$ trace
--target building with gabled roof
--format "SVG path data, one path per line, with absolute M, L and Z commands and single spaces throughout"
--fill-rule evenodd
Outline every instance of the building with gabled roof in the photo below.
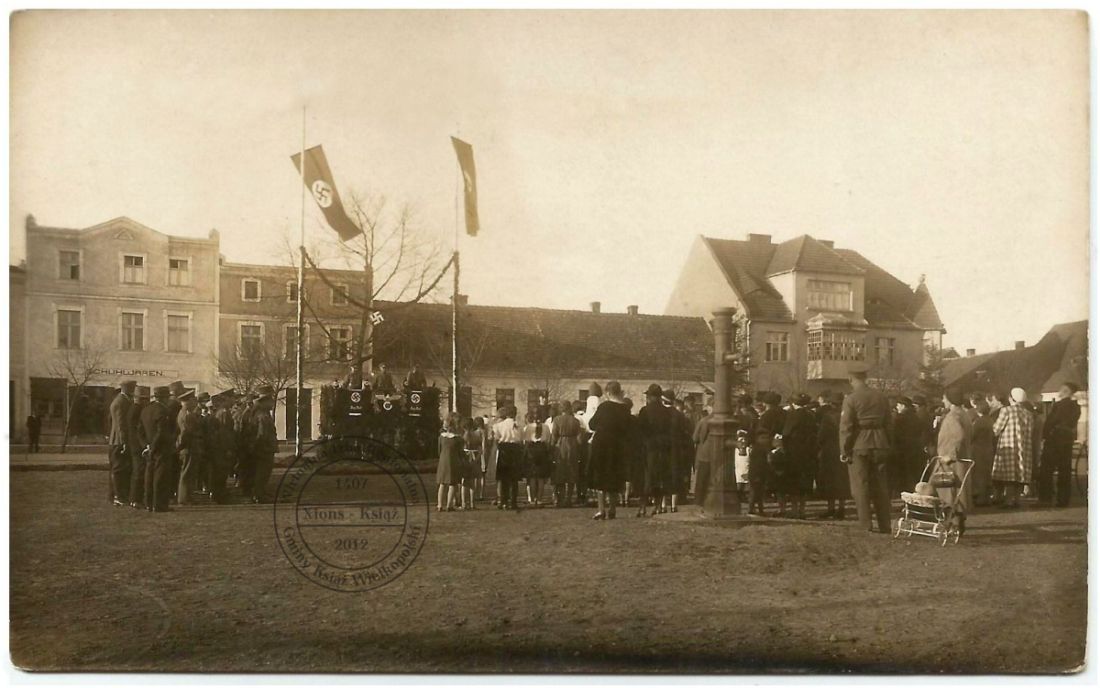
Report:
M 834 247 L 833 242 L 804 235 L 776 244 L 768 234 L 749 234 L 744 241 L 700 236 L 694 242 L 665 309 L 665 314 L 709 318 L 717 307 L 736 307 L 742 319 L 737 345 L 751 357 L 750 386 L 755 389 L 769 389 L 789 394 L 843 388 L 851 370 L 866 370 L 873 383 L 893 391 L 913 388 L 927 346 L 940 348 L 945 329 L 923 277 L 914 289 L 854 250 Z

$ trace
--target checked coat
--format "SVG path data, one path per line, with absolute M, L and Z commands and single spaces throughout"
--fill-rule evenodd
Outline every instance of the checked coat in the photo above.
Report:
M 1034 420 L 1030 412 L 1021 406 L 1016 404 L 1002 408 L 992 429 L 997 440 L 993 462 L 992 480 L 996 481 L 1026 483 L 1031 481 L 1034 461 L 1032 433 Z

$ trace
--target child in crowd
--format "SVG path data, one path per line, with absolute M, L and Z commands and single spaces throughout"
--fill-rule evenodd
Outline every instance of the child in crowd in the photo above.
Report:
M 466 469 L 463 480 L 462 493 L 462 508 L 470 510 L 475 509 L 475 492 L 480 486 L 483 491 L 484 475 L 483 460 L 482 455 L 483 437 L 482 422 L 480 418 L 473 418 L 466 421 L 466 431 L 464 437 L 466 460 Z
M 750 514 L 764 515 L 764 499 L 769 479 L 769 457 L 772 450 L 772 435 L 768 430 L 762 429 L 757 431 L 753 439 L 753 444 L 749 454 L 749 466 L 748 477 L 750 496 Z
M 550 443 L 551 435 L 546 430 L 545 424 L 539 421 L 536 413 L 533 411 L 526 414 L 523 435 L 525 476 L 528 504 L 535 506 L 541 506 L 541 497 L 544 483 L 553 473 L 550 454 Z
M 791 497 L 793 502 L 797 504 L 798 484 L 797 467 L 793 465 L 783 446 L 783 435 L 775 434 L 772 441 L 772 448 L 768 455 L 768 466 L 770 478 L 771 488 L 776 494 L 779 510 L 778 517 L 786 517 L 788 497 Z
M 438 484 L 437 497 L 437 511 L 454 511 L 455 505 L 455 487 L 461 488 L 461 483 L 466 471 L 464 450 L 465 442 L 459 433 L 459 423 L 457 415 L 449 415 L 445 421 L 443 429 L 439 438 L 439 456 L 436 479 Z M 446 492 L 446 501 L 444 504 L 444 496 Z

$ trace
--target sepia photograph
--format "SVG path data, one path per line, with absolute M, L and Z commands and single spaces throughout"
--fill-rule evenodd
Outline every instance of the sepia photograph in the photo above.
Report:
M 47 673 L 242 674 L 572 675 L 653 676 L 989 675 L 1087 677 L 1089 474 L 1091 107 L 1090 16 L 1083 10 L 454 9 L 16 10 L 9 15 L 8 549 L 9 673 L 29 682 Z

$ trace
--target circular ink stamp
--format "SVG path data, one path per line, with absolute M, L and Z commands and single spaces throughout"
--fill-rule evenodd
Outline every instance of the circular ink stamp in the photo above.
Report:
M 317 443 L 290 464 L 278 485 L 274 502 L 274 522 L 277 539 L 288 560 L 300 574 L 316 584 L 339 592 L 364 592 L 384 586 L 405 572 L 414 563 L 426 540 L 431 509 L 429 497 L 417 469 L 398 449 L 371 437 L 337 437 Z

